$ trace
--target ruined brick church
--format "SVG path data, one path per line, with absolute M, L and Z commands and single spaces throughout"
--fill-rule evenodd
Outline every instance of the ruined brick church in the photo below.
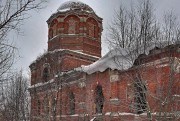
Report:
M 63 4 L 58 8 L 56 13 L 52 14 L 47 21 L 48 27 L 48 51 L 31 63 L 30 67 L 31 73 L 31 85 L 29 89 L 31 98 L 31 121 L 136 121 L 154 121 L 157 119 L 162 119 L 163 121 L 172 120 L 180 120 L 180 70 L 180 45 L 170 45 L 162 48 L 158 47 L 154 47 L 149 50 L 147 54 L 141 54 L 134 59 L 131 59 L 129 55 L 124 49 L 116 48 L 112 50 L 101 58 L 101 46 L 102 20 L 94 11 L 91 7 L 81 2 L 69 1 Z

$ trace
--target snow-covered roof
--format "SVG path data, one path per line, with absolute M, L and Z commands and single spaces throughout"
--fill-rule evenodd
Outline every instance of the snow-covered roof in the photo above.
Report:
M 102 72 L 109 68 L 113 70 L 117 69 L 118 70 L 126 70 L 132 67 L 136 58 L 141 54 L 146 53 L 144 54 L 148 55 L 150 50 L 154 49 L 156 47 L 162 48 L 168 45 L 167 42 L 168 41 L 165 41 L 161 43 L 149 43 L 147 47 L 144 49 L 144 46 L 140 47 L 139 48 L 139 52 L 137 53 L 134 49 L 130 48 L 124 49 L 126 48 L 118 48 L 118 47 L 109 51 L 107 54 L 94 63 L 86 66 L 84 65 L 75 69 L 77 71 L 82 71 L 88 73 L 86 74 L 91 74 L 95 72 Z M 143 51 L 145 50 L 145 52 Z
M 102 72 L 106 70 L 107 68 L 111 68 L 112 70 L 116 69 L 121 70 L 125 70 L 131 67 L 132 67 L 133 63 L 132 62 L 134 61 L 131 61 L 133 58 L 132 59 L 130 55 L 129 57 L 128 50 L 121 48 L 116 48 L 114 49 L 109 52 L 104 56 L 94 63 L 90 65 L 86 66 L 82 65 L 81 67 L 75 69 L 78 71 L 83 71 L 89 74 L 91 74 L 98 71 Z
M 69 1 L 68 1 L 62 4 L 57 10 L 57 11 L 61 12 L 65 12 L 71 10 L 78 10 L 85 11 L 91 13 L 93 13 L 94 12 L 92 8 L 86 4 L 83 3 L 77 0 L 71 0 Z
M 82 55 L 91 57 L 92 58 L 99 59 L 99 57 L 88 54 L 82 52 L 82 50 L 77 50 L 63 49 L 56 49 L 52 51 L 48 51 L 37 57 L 37 59 L 33 61 L 30 65 L 37 62 L 38 61 L 42 59 L 45 55 L 49 54 L 53 54 L 57 52 L 67 51 L 77 53 Z

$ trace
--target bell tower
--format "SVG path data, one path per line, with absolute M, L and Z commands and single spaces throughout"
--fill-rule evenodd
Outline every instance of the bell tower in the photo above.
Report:
M 102 22 L 102 18 L 98 17 L 95 13 L 92 8 L 85 4 L 81 2 L 68 1 L 63 4 L 58 8 L 56 13 L 55 13 L 47 20 L 48 28 L 48 51 L 52 51 L 56 49 L 63 49 L 77 51 L 86 54 L 94 56 L 101 57 L 101 42 Z
M 48 49 L 45 53 L 30 64 L 31 74 L 31 85 L 42 82 L 46 82 L 54 78 L 58 73 L 67 72 L 83 65 L 88 65 L 93 63 L 98 60 L 101 56 L 101 42 L 102 22 L 102 18 L 98 17 L 95 13 L 92 8 L 85 4 L 81 2 L 77 1 L 69 1 L 64 3 L 59 7 L 55 13 L 51 15 L 47 21 L 48 27 Z

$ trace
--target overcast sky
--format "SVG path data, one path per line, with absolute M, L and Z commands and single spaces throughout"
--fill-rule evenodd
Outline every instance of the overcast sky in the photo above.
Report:
M 12 35 L 10 39 L 14 39 L 13 40 L 15 44 L 19 49 L 19 56 L 15 64 L 15 68 L 20 69 L 22 68 L 23 70 L 27 71 L 31 62 L 36 59 L 38 55 L 42 54 L 46 49 L 47 51 L 47 43 L 48 39 L 47 35 L 48 29 L 46 21 L 53 13 L 57 11 L 58 7 L 64 2 L 69 0 L 49 0 L 49 1 L 44 9 L 40 10 L 39 12 L 35 11 L 30 12 L 29 14 L 30 18 L 24 21 L 23 25 L 21 27 L 23 33 L 22 36 L 17 36 L 16 33 Z M 104 28 L 102 40 L 102 55 L 104 55 L 108 50 L 104 43 L 105 37 L 106 32 L 107 34 L 106 28 L 108 27 L 108 23 L 110 23 L 113 17 L 114 11 L 116 9 L 122 4 L 125 6 L 129 6 L 132 1 L 135 2 L 138 0 L 78 0 L 87 4 L 91 7 L 93 8 L 97 15 L 103 18 L 103 28 Z M 180 6 L 180 0 L 152 0 L 154 9 L 155 11 L 157 16 L 162 16 L 162 14 L 166 11 L 168 11 L 173 10 L 173 11 L 177 16 L 180 21 L 180 9 L 179 4 Z

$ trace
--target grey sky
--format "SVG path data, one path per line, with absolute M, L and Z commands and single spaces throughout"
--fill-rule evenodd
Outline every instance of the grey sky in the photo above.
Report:
M 48 4 L 46 5 L 47 7 L 43 9 L 38 12 L 37 11 L 33 11 L 28 15 L 32 16 L 29 19 L 25 20 L 22 26 L 23 36 L 16 36 L 16 34 L 12 34 L 11 40 L 12 38 L 19 49 L 19 53 L 20 57 L 16 62 L 15 64 L 15 68 L 21 69 L 22 67 L 26 72 L 28 69 L 28 67 L 32 61 L 36 59 L 38 55 L 42 54 L 46 49 L 47 51 L 47 39 L 48 39 L 47 35 L 48 29 L 46 21 L 50 16 L 50 15 L 54 13 L 63 2 L 68 1 L 66 0 L 49 0 Z M 129 6 L 131 2 L 135 2 L 138 0 L 78 0 L 87 4 L 91 7 L 93 8 L 97 15 L 103 18 L 103 28 L 104 28 L 102 40 L 102 55 L 104 55 L 107 51 L 107 47 L 106 49 L 104 42 L 106 32 L 107 33 L 106 29 L 108 25 L 111 21 L 113 17 L 114 11 L 116 9 L 122 4 L 125 6 Z M 161 16 L 165 12 L 163 11 L 173 10 L 173 11 L 177 16 L 180 21 L 180 9 L 179 4 L 180 6 L 180 0 L 152 0 L 156 14 L 157 16 Z

